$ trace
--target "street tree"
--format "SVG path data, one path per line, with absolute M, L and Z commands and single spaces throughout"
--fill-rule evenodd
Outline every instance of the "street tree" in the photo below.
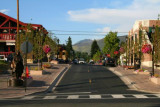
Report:
M 96 62 L 100 60 L 102 55 L 102 53 L 98 50 L 93 56 L 93 60 Z
M 92 59 L 95 53 L 96 55 L 96 52 L 100 51 L 100 49 L 98 45 L 96 40 L 95 39 L 92 43 L 91 48 L 91 57 Z
M 44 55 L 42 47 L 43 47 L 43 38 L 44 38 L 42 34 L 42 32 L 38 31 L 37 31 L 33 40 L 34 40 L 33 53 L 35 61 L 36 60 L 38 60 L 38 64 L 39 65 L 39 62 L 43 57 Z M 38 66 L 38 68 L 40 67 Z
M 74 58 L 72 57 L 74 52 L 74 51 L 72 47 L 72 42 L 71 37 L 69 37 L 67 43 L 66 48 L 68 55 L 68 57 L 70 60 Z
M 119 43 L 120 41 L 118 37 L 117 36 L 117 32 L 114 32 L 110 31 L 109 34 L 106 35 L 104 39 L 104 42 L 103 53 L 108 54 L 112 55 L 111 56 L 111 57 L 115 57 L 115 56 L 114 52 L 118 50 L 119 50 Z

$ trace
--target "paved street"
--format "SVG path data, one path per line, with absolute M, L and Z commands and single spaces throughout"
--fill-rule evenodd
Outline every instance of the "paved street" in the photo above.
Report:
M 85 65 L 73 65 L 71 69 L 67 72 L 65 76 L 57 87 L 54 93 L 84 93 L 101 94 L 145 94 L 140 92 L 129 90 L 129 89 L 120 78 L 104 67 L 103 66 Z
M 90 105 L 97 107 L 98 106 L 104 107 L 109 106 L 118 107 L 122 107 L 126 106 L 135 107 L 135 105 L 139 107 L 156 107 L 160 106 L 159 100 L 160 96 L 160 94 L 152 94 L 140 92 L 133 90 L 129 89 L 120 78 L 110 71 L 106 69 L 107 68 L 101 66 L 87 65 L 72 65 L 72 67 L 66 72 L 64 76 L 60 82 L 56 87 L 55 90 L 50 91 L 46 92 L 33 94 L 22 97 L 17 98 L 15 99 L 11 99 L 1 100 L 0 102 L 0 106 L 8 106 L 17 107 L 20 105 L 25 107 L 28 106 L 32 107 L 37 106 L 43 107 L 45 106 L 49 107 L 53 107 L 53 104 L 56 107 L 76 107 L 74 106 L 80 107 L 82 106 L 87 107 Z M 8 103 L 5 102 L 10 102 Z

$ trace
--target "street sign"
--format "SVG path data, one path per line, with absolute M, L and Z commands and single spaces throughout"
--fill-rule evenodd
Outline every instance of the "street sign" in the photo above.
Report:
M 22 43 L 20 48 L 22 52 L 26 54 L 26 53 L 30 53 L 32 51 L 33 45 L 30 42 L 26 41 Z M 27 49 L 29 49 L 27 50 Z M 26 52 L 27 51 L 27 52 Z

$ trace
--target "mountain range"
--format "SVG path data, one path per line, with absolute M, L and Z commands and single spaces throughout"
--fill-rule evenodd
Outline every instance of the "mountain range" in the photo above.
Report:
M 76 51 L 85 52 L 90 53 L 91 47 L 91 43 L 92 45 L 93 40 L 89 39 L 85 39 L 83 40 L 82 40 L 78 42 L 73 45 L 73 49 Z M 104 37 L 103 39 L 97 40 L 97 44 L 98 44 L 101 50 L 102 50 L 102 49 L 104 46 Z M 125 42 L 126 41 L 126 37 L 127 35 L 123 36 L 118 36 L 118 37 L 120 40 L 121 43 L 122 41 Z

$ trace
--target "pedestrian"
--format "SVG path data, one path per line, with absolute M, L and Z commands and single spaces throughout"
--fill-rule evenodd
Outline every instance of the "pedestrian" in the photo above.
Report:
M 18 79 L 20 79 L 22 75 L 24 67 L 23 64 L 23 60 L 20 54 L 20 52 L 18 52 L 15 59 L 16 61 L 16 66 L 15 71 L 17 80 Z

